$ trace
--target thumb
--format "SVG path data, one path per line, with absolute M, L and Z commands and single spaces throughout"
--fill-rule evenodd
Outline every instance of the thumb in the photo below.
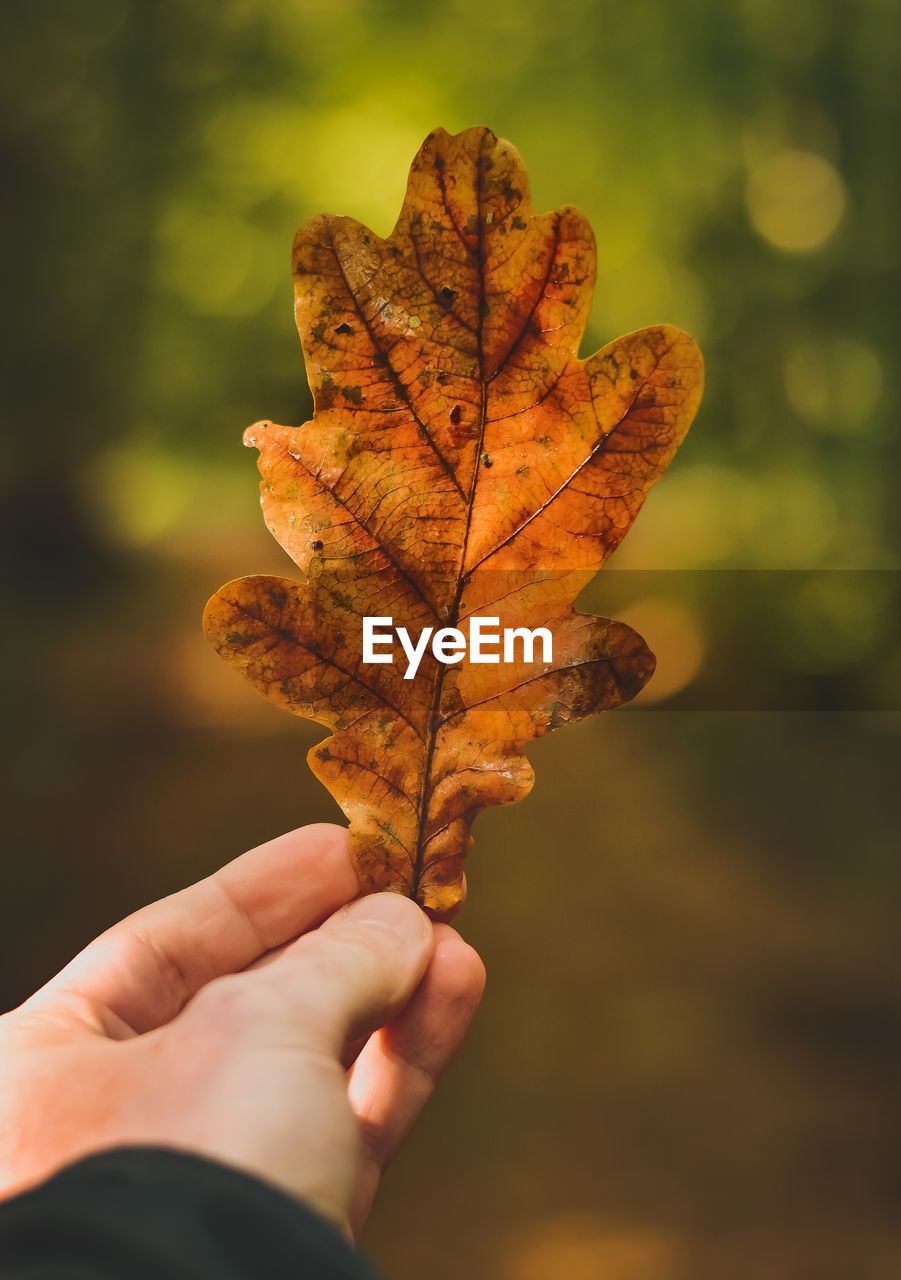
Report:
M 408 1002 L 428 966 L 434 946 L 434 932 L 431 922 L 413 901 L 393 892 L 364 896 L 335 913 L 322 926 L 292 943 L 267 966 L 229 980 L 241 984 L 253 1012 L 252 1020 L 265 1035 L 266 1024 L 290 1022 L 295 1043 L 339 1056 L 348 1040 L 362 1037 L 391 1020 Z

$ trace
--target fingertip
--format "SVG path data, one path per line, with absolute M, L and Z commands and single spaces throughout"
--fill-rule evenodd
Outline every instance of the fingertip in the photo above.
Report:
M 434 951 L 430 969 L 445 998 L 462 1001 L 475 1006 L 480 1002 L 487 980 L 487 973 L 483 960 L 474 947 L 464 940 L 452 926 L 442 923 L 434 926 Z
M 349 903 L 335 914 L 329 924 L 341 925 L 351 921 L 354 925 L 376 926 L 396 935 L 401 941 L 423 944 L 431 950 L 434 942 L 432 926 L 426 915 L 412 899 L 398 893 L 388 891 L 365 895 Z
M 289 834 L 296 839 L 299 856 L 314 854 L 317 862 L 317 878 L 321 876 L 323 881 L 333 886 L 342 903 L 352 900 L 359 892 L 359 882 L 351 854 L 348 828 L 336 824 L 323 822 L 312 824 Z
M 431 923 L 414 901 L 395 892 L 382 892 L 357 898 L 334 913 L 317 930 L 296 941 L 285 953 L 289 965 L 298 960 L 302 968 L 294 970 L 293 985 L 306 987 L 313 1015 L 311 1020 L 340 1053 L 348 1041 L 368 1034 L 395 1018 L 408 1003 L 430 967 L 435 939 Z
M 284 909 L 286 926 L 279 941 L 286 941 L 291 935 L 314 926 L 358 895 L 359 887 L 350 852 L 348 830 L 338 824 L 322 822 L 300 827 L 272 839 L 225 867 L 219 874 L 227 881 L 236 881 L 245 896 L 253 887 L 265 897 L 278 893 Z M 291 919 L 300 905 L 304 910 L 305 918 L 295 921 Z
M 291 836 L 298 836 L 311 840 L 322 838 L 334 840 L 342 847 L 346 849 L 349 842 L 349 833 L 348 828 L 338 823 L 328 822 L 313 822 L 295 829 L 286 835 Z
M 333 871 L 341 876 L 352 893 L 357 891 L 357 880 L 350 853 L 348 829 L 336 823 L 318 822 L 305 825 L 286 833 L 270 843 L 283 844 L 285 849 L 298 857 L 308 857 L 312 853 Z
M 339 907 L 318 926 L 284 948 L 279 956 L 253 976 L 264 984 L 257 989 L 275 994 L 275 1014 L 297 1019 L 297 1030 L 311 1043 L 339 1057 L 349 1041 L 366 1036 L 398 1016 L 410 1001 L 430 966 L 435 941 L 432 924 L 413 901 L 392 891 L 359 897 Z

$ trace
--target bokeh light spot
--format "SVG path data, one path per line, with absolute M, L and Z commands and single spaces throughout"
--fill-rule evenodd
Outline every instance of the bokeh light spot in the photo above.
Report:
M 638 519 L 616 554 L 616 568 L 624 569 L 698 568 L 721 564 L 733 557 L 741 548 L 742 539 L 736 516 L 737 506 L 746 483 L 744 477 L 734 469 L 718 466 L 697 465 L 674 470 L 667 478 L 667 484 L 658 486 L 649 497 Z
M 615 1225 L 599 1222 L 588 1215 L 562 1214 L 532 1226 L 514 1241 L 503 1272 L 504 1280 L 545 1280 L 549 1277 L 564 1277 L 568 1280 L 671 1280 L 682 1275 L 683 1251 L 676 1237 L 649 1226 Z
M 836 337 L 824 340 L 802 342 L 790 348 L 785 363 L 784 375 L 786 394 L 793 409 L 802 420 L 826 432 L 837 434 L 856 432 L 865 427 L 879 405 L 883 387 L 882 367 L 878 357 L 870 348 L 851 338 Z
M 747 478 L 738 500 L 737 515 L 752 561 L 762 568 L 809 568 L 819 566 L 835 544 L 838 519 L 835 499 L 827 486 L 815 475 L 807 471 L 793 468 Z
M 847 197 L 843 179 L 834 165 L 814 152 L 783 148 L 765 157 L 751 168 L 746 190 L 746 205 L 751 222 L 758 234 L 773 246 L 786 251 L 813 251 L 824 245 L 837 229 L 845 210 Z
M 793 598 L 785 620 L 786 655 L 796 669 L 810 673 L 820 673 L 854 664 L 869 657 L 883 638 L 888 624 L 888 604 L 885 578 L 880 573 L 858 572 L 828 572 L 812 575 Z
M 708 331 L 710 305 L 706 290 L 698 275 L 682 264 L 664 261 L 649 255 L 644 255 L 612 271 L 605 271 L 603 261 L 592 311 L 602 332 L 609 317 L 614 316 L 616 331 L 627 332 L 651 324 L 664 322 L 676 324 L 691 332 L 697 340 L 702 340 Z M 589 341 L 587 351 L 593 346 Z
M 143 443 L 128 442 L 107 450 L 93 464 L 86 477 L 89 507 L 95 514 L 103 532 L 114 544 L 126 547 L 138 547 L 150 544 L 166 534 L 178 521 L 189 505 L 192 489 L 190 473 L 171 455 Z
M 657 667 L 654 676 L 638 697 L 643 704 L 663 701 L 680 692 L 691 684 L 701 668 L 706 648 L 701 625 L 695 613 L 684 604 L 664 596 L 654 596 L 645 598 L 617 611 L 617 617 L 642 635 L 657 658 Z
M 250 315 L 262 308 L 272 295 L 283 275 L 283 260 L 273 252 L 271 240 L 260 230 L 245 220 L 230 214 L 180 202 L 170 208 L 164 219 L 160 234 L 162 257 L 159 274 L 162 281 L 198 313 L 214 315 Z

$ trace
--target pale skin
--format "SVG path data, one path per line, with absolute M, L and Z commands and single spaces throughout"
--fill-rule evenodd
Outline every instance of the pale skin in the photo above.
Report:
M 447 923 L 435 924 L 410 900 L 388 892 L 360 898 L 343 828 L 322 823 L 302 828 L 252 850 L 207 879 L 141 910 L 104 933 L 22 1006 L 0 1018 L 0 1196 L 13 1195 L 80 1157 L 121 1145 L 153 1145 L 189 1151 L 235 1166 L 303 1199 L 351 1235 L 357 1234 L 369 1211 L 382 1171 L 398 1150 L 465 1034 L 483 992 L 484 970 L 478 955 Z

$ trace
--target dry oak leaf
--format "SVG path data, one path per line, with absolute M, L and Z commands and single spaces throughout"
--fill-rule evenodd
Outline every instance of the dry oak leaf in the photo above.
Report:
M 524 168 L 514 147 L 480 126 L 453 136 L 440 129 L 429 135 L 414 161 L 401 214 L 386 240 L 350 218 L 323 214 L 300 228 L 293 247 L 296 317 L 315 405 L 315 419 L 297 428 L 258 422 L 244 437 L 258 452 L 266 525 L 302 572 L 299 580 L 251 575 L 224 586 L 207 605 L 204 625 L 216 650 L 270 700 L 333 731 L 309 752 L 309 764 L 349 818 L 353 854 L 363 892 L 389 889 L 407 894 L 437 914 L 460 902 L 472 820 L 483 807 L 520 800 L 534 782 L 523 745 L 551 729 L 629 700 L 653 673 L 654 659 L 641 638 L 624 625 L 575 612 L 574 600 L 630 528 L 648 490 L 669 464 L 701 400 L 702 359 L 693 339 L 672 326 L 651 327 L 616 340 L 584 361 L 577 354 L 594 287 L 595 251 L 592 230 L 577 209 L 533 215 Z M 499 617 L 501 627 L 547 626 L 553 634 L 553 661 L 446 665 L 427 654 L 414 680 L 403 680 L 404 662 L 374 665 L 362 662 L 362 621 L 365 615 L 389 616 L 415 638 L 423 626 L 463 628 L 471 615 Z

